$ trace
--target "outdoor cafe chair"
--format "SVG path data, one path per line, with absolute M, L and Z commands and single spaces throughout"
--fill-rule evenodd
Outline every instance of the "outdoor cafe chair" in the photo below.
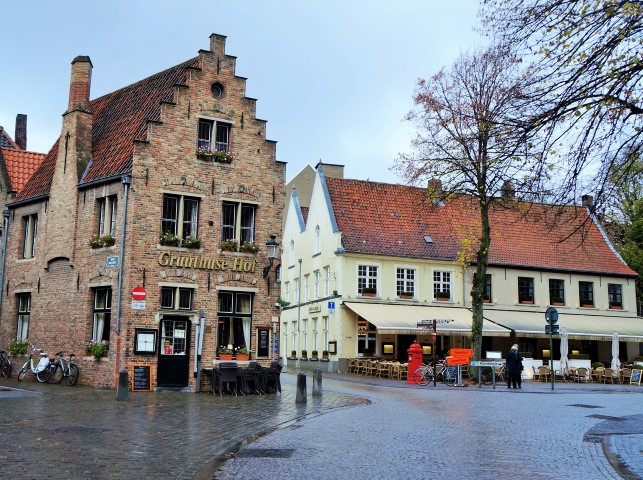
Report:
M 605 368 L 603 372 L 603 383 L 610 383 L 614 384 L 614 377 L 616 376 L 616 372 L 613 369 L 609 368 Z
M 578 383 L 582 382 L 586 382 L 588 378 L 588 369 L 583 367 L 579 367 L 574 370 L 574 376 L 573 374 L 574 381 L 578 382 Z
M 377 362 L 376 365 L 376 371 L 375 375 L 378 377 L 383 378 L 389 378 L 391 373 L 391 365 L 387 362 Z
M 366 375 L 373 376 L 376 374 L 377 370 L 377 362 L 375 361 L 370 360 L 366 360 L 365 373 Z
M 550 368 L 545 366 L 541 366 L 539 367 L 538 368 L 538 376 L 540 381 L 546 382 L 550 380 L 551 374 Z
M 358 360 L 356 359 L 347 359 L 347 373 L 357 373 L 358 365 Z
M 603 367 L 599 367 L 597 368 L 592 370 L 591 373 L 591 380 L 597 382 L 597 383 L 601 383 L 605 368 Z
M 238 366 L 226 366 L 220 365 L 219 369 L 218 382 L 218 389 L 221 396 L 223 392 L 224 385 L 227 385 L 227 389 L 236 396 L 239 387 L 238 382 Z
M 266 391 L 279 392 L 281 393 L 280 374 L 283 367 L 278 361 L 272 361 L 270 367 L 262 369 L 266 372 Z
M 631 379 L 632 373 L 632 369 L 628 368 L 621 369 L 620 382 L 624 384 L 629 384 Z

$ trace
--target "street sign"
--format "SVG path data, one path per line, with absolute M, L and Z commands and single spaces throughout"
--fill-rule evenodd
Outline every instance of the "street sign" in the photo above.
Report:
M 111 256 L 106 258 L 106 266 L 107 268 L 118 267 L 119 263 L 119 257 L 117 256 Z
M 559 329 L 560 328 L 559 325 L 554 325 L 546 324 L 545 327 L 545 333 L 548 335 L 552 334 L 552 335 L 561 333 L 560 332 Z
M 330 301 L 327 303 L 328 313 L 330 314 L 334 314 L 335 310 L 335 303 L 334 301 Z
M 548 307 L 545 313 L 545 317 L 547 322 L 551 325 L 555 325 L 557 323 L 559 315 L 557 309 L 553 307 Z
M 146 306 L 146 302 L 143 300 L 133 300 L 131 304 L 131 308 L 134 310 L 145 310 Z
M 417 327 L 420 328 L 432 328 L 434 324 L 434 322 L 437 324 L 444 324 L 448 323 L 453 322 L 453 319 L 433 319 L 431 320 L 422 320 L 417 322 Z
M 145 300 L 146 296 L 146 291 L 144 287 L 135 287 L 132 292 L 132 296 L 135 301 L 141 301 Z
M 483 367 L 487 366 L 489 367 L 500 366 L 505 364 L 505 360 L 483 360 L 479 361 L 471 361 L 470 365 L 473 367 Z

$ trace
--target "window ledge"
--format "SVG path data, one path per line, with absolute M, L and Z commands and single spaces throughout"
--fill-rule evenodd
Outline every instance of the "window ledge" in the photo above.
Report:
M 534 303 L 517 303 L 515 304 L 516 306 L 532 308 L 539 307 L 539 305 Z
M 26 258 L 16 259 L 17 263 L 21 263 L 35 261 L 36 257 L 34 256 L 35 257 Z
M 314 253 L 312 256 L 312 258 L 314 258 L 321 255 L 321 252 L 316 252 L 318 253 Z
M 442 300 L 434 299 L 433 298 L 432 303 L 439 304 L 452 304 L 456 303 L 454 301 L 449 299 L 450 300 Z
M 203 247 L 197 248 L 180 247 L 176 246 L 157 244 L 156 248 L 159 249 L 169 250 L 176 251 L 192 251 L 199 252 L 203 251 Z M 109 248 L 115 248 L 113 247 L 106 247 Z M 100 250 L 102 249 L 97 249 Z

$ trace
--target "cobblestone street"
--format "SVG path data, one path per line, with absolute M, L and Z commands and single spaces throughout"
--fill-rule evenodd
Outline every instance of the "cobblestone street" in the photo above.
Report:
M 115 402 L 115 392 L 2 380 L 0 394 L 2 410 L 0 477 L 24 479 L 139 479 L 212 478 L 231 479 L 293 478 L 303 475 L 310 479 L 347 478 L 460 478 L 507 479 L 525 475 L 533 479 L 577 478 L 592 479 L 643 478 L 643 387 L 625 385 L 557 384 L 553 393 L 549 384 L 525 382 L 521 391 L 492 386 L 457 388 L 409 385 L 404 382 L 325 373 L 322 398 L 312 398 L 312 376 L 308 374 L 308 404 L 295 406 L 295 374 L 282 373 L 283 394 L 238 397 L 174 392 L 131 393 L 128 402 Z

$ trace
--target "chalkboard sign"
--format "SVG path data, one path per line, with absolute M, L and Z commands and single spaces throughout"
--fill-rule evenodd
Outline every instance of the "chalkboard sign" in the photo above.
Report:
M 270 344 L 269 346 L 270 330 L 268 329 L 258 329 L 258 336 L 257 357 L 270 357 Z
M 152 391 L 151 380 L 151 365 L 145 364 L 132 364 L 132 371 L 131 375 L 132 379 L 132 391 Z
M 640 385 L 641 383 L 641 378 L 642 370 L 638 369 L 634 369 L 633 368 L 631 377 L 630 384 L 635 384 Z

